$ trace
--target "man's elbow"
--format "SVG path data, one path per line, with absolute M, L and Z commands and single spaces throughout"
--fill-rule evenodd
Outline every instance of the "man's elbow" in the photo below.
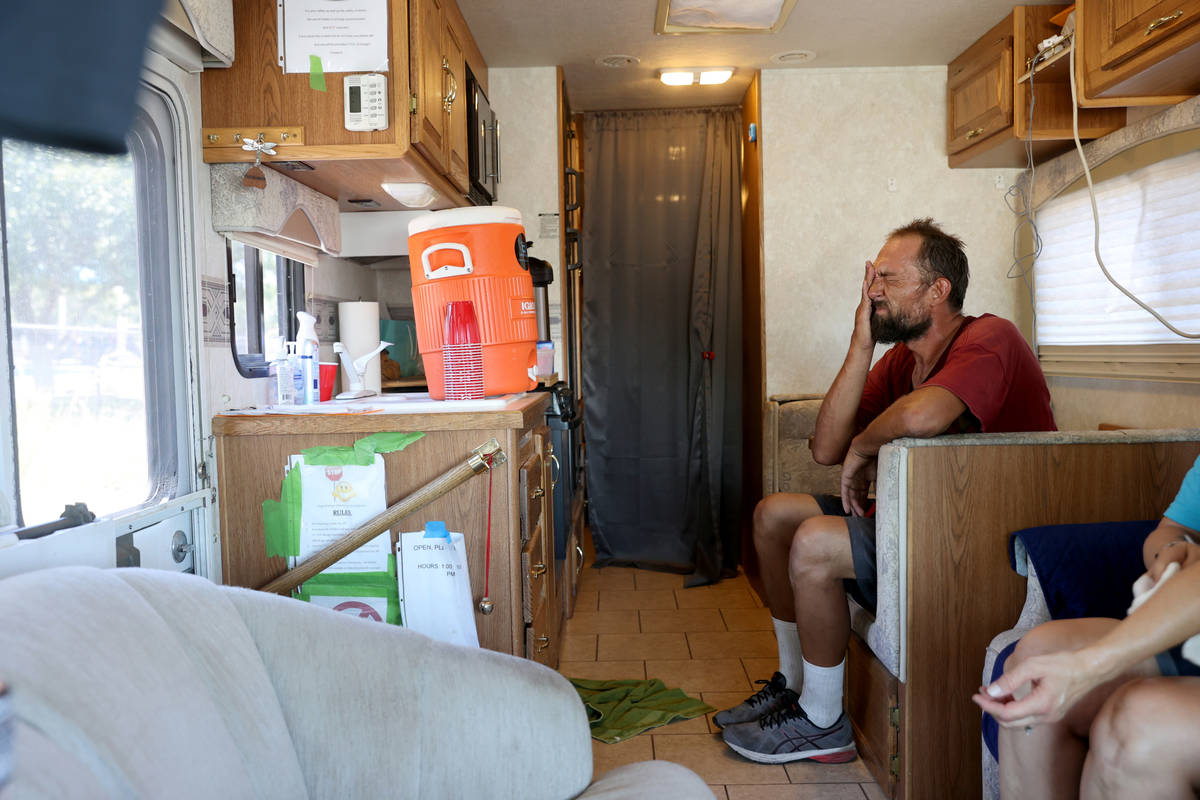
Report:
M 953 422 L 953 418 L 948 420 L 942 419 L 939 415 L 931 413 L 929 409 L 918 406 L 913 406 L 903 410 L 901 425 L 904 432 L 903 436 L 918 438 L 929 438 L 943 433 Z
M 833 466 L 841 463 L 844 457 L 844 452 L 838 452 L 827 446 L 823 446 L 818 442 L 814 440 L 810 444 L 813 459 L 817 464 L 825 466 Z

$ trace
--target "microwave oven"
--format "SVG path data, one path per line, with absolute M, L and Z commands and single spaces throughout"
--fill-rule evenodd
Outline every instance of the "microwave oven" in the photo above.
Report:
M 490 204 L 498 199 L 498 187 L 501 177 L 499 124 L 481 88 L 472 73 L 467 70 L 468 163 L 470 181 L 469 200 L 478 205 Z

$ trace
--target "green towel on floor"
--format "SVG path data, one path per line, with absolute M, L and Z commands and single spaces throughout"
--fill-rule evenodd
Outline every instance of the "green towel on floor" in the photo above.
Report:
M 626 740 L 651 728 L 667 724 L 678 719 L 690 719 L 714 711 L 713 707 L 687 695 L 680 689 L 667 689 L 662 680 L 593 680 L 569 678 L 586 706 L 593 738 L 609 744 Z

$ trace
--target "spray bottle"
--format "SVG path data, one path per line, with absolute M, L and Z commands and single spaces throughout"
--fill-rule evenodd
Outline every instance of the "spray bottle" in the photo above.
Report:
M 319 348 L 319 341 L 315 331 L 315 317 L 301 310 L 297 315 L 299 326 L 297 334 L 297 348 L 300 358 L 300 370 L 303 382 L 303 395 L 296 398 L 296 403 L 309 404 L 319 403 L 319 368 L 318 364 Z

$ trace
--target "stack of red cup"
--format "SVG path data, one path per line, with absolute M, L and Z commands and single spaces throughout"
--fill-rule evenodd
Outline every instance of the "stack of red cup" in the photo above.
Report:
M 445 400 L 483 399 L 484 395 L 482 363 L 482 346 L 479 327 L 473 304 L 469 301 L 450 301 L 446 306 L 442 353 L 444 373 Z

